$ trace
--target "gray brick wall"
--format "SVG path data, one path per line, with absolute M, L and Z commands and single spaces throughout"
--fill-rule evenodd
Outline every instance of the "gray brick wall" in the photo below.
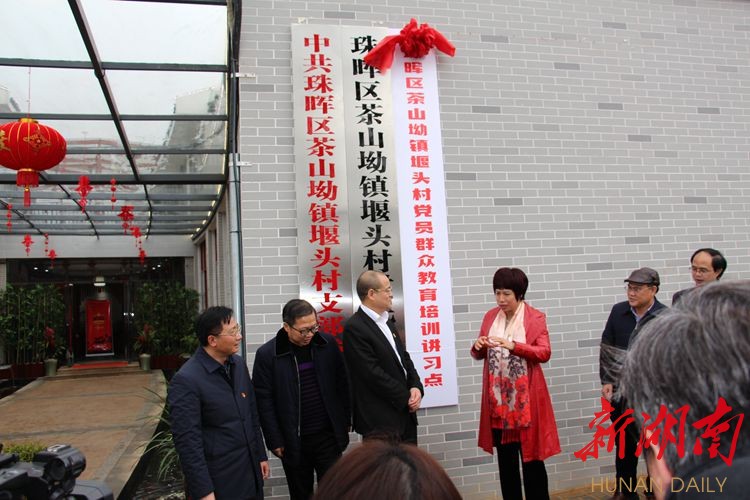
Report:
M 521 266 L 530 277 L 529 302 L 547 313 L 554 356 L 544 368 L 556 413 L 563 453 L 546 461 L 552 490 L 591 485 L 591 478 L 614 474 L 612 455 L 582 463 L 571 455 L 592 438 L 586 426 L 598 405 L 598 341 L 611 304 L 624 298 L 622 281 L 632 269 L 646 264 L 659 270 L 664 284 L 657 297 L 669 304 L 672 293 L 689 285 L 688 258 L 695 248 L 709 245 L 723 250 L 730 262 L 725 280 L 750 276 L 750 176 L 748 172 L 750 99 L 750 4 L 743 2 L 573 0 L 542 2 L 481 1 L 476 2 L 364 1 L 300 3 L 260 0 L 244 2 L 240 72 L 255 74 L 241 81 L 240 154 L 252 166 L 242 167 L 242 220 L 248 353 L 252 353 L 278 329 L 281 305 L 298 292 L 291 96 L 290 23 L 402 27 L 412 16 L 441 30 L 457 47 L 456 57 L 438 56 L 460 399 L 458 407 L 421 411 L 420 443 L 441 462 L 466 498 L 500 498 L 496 461 L 475 447 L 481 368 L 465 353 L 484 313 L 492 304 L 491 275 L 498 266 Z M 286 493 L 280 464 L 274 461 L 269 496 L 280 499 Z

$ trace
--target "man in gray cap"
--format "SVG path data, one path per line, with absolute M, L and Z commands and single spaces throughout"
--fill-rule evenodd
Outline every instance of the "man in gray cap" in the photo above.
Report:
M 613 361 L 622 360 L 625 352 L 639 330 L 658 313 L 666 307 L 655 298 L 661 284 L 658 272 L 651 268 L 645 267 L 633 271 L 625 281 L 626 285 L 627 300 L 614 305 L 611 311 L 602 335 L 602 347 L 600 351 L 600 377 L 602 386 L 601 395 L 611 402 L 617 385 L 619 369 Z M 635 454 L 638 439 L 637 432 L 630 425 L 625 433 L 624 446 L 624 456 L 620 458 L 620 440 L 616 439 L 617 454 L 615 460 L 617 484 L 616 493 L 612 498 L 619 500 L 639 497 L 636 491 L 638 458 Z M 627 403 L 621 399 L 613 401 L 614 410 L 611 414 L 612 422 L 616 421 L 627 408 Z M 651 497 L 651 491 L 646 491 L 647 498 Z M 622 426 L 626 418 L 618 426 Z

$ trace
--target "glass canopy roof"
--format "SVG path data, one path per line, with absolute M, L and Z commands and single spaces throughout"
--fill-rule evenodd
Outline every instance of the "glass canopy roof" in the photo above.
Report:
M 239 19 L 239 3 L 226 0 L 4 0 L 0 23 L 0 125 L 28 116 L 56 129 L 67 140 L 67 155 L 59 165 L 40 174 L 40 186 L 31 189 L 32 207 L 23 207 L 23 188 L 16 186 L 16 171 L 0 167 L 0 220 L 11 222 L 10 234 L 75 234 L 100 236 L 124 234 L 118 215 L 124 205 L 133 206 L 134 222 L 144 235 L 167 234 L 198 235 L 212 218 L 225 189 L 235 107 L 230 97 L 229 76 L 234 58 L 232 51 L 233 23 Z M 93 188 L 83 211 L 76 188 L 82 175 L 87 176 Z M 115 188 L 113 204 L 112 179 Z

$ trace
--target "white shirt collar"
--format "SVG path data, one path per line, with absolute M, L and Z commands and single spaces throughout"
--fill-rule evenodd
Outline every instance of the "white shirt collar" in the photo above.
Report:
M 360 306 L 365 313 L 366 314 L 377 323 L 387 323 L 389 316 L 388 311 L 385 311 L 381 314 L 379 314 L 363 304 Z

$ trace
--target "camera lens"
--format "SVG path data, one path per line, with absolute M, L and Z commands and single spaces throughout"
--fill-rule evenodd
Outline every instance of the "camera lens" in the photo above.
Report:
M 63 461 L 59 459 L 54 459 L 47 463 L 46 467 L 46 472 L 49 478 L 54 481 L 61 481 L 65 478 L 66 474 L 66 467 Z

